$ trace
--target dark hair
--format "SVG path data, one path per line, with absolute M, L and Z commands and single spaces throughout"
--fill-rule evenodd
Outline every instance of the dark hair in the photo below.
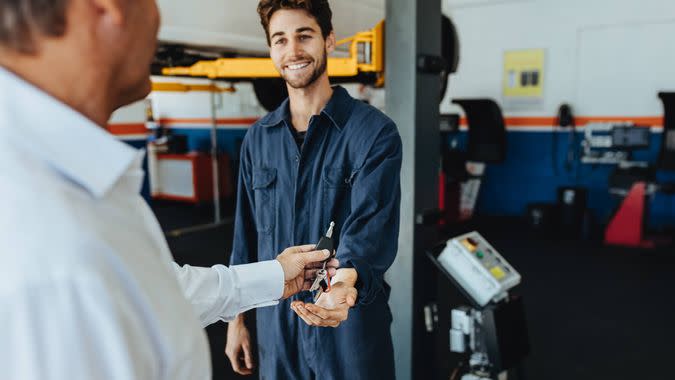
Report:
M 35 52 L 36 48 L 34 39 L 36 33 L 52 37 L 58 37 L 64 35 L 66 28 L 66 11 L 70 0 L 1 0 L 0 5 L 0 45 L 24 53 L 30 54 Z
M 268 45 L 271 44 L 269 32 L 269 23 L 272 16 L 276 11 L 284 9 L 303 10 L 312 16 L 317 22 L 321 29 L 324 40 L 333 31 L 332 20 L 332 12 L 329 5 L 328 0 L 261 0 L 257 9 L 261 22 L 266 34 Z

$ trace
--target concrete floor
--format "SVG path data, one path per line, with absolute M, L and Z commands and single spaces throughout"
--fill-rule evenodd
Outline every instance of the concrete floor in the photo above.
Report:
M 639 379 L 662 380 L 675 378 L 672 369 L 673 343 L 675 339 L 675 302 L 672 295 L 675 266 L 675 250 L 668 248 L 649 251 L 609 248 L 592 241 L 542 239 L 536 235 L 527 234 L 519 220 L 499 220 L 490 221 L 476 226 L 523 276 L 523 282 L 515 291 L 524 296 L 532 351 L 525 363 L 525 372 L 529 380 L 591 380 L 602 379 L 625 380 Z M 177 262 L 195 265 L 209 265 L 228 262 L 232 236 L 232 224 L 178 238 L 168 238 Z M 153 207 L 165 229 L 207 222 L 211 217 L 210 208 L 162 204 Z M 207 329 L 212 348 L 214 379 L 235 379 L 224 353 L 226 324 L 219 323 Z

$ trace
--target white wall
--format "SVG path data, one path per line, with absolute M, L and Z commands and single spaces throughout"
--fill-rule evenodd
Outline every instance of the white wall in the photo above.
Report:
M 172 126 L 187 126 L 193 128 L 210 128 L 211 108 L 210 92 L 205 91 L 191 91 L 187 92 L 153 92 L 148 97 L 152 102 L 155 120 L 164 119 L 173 119 Z M 251 84 L 243 82 L 234 84 L 235 92 L 231 93 L 224 92 L 215 95 L 220 98 L 219 105 L 216 110 L 216 119 L 250 119 L 258 118 L 266 114 L 265 110 L 261 107 L 257 100 Z M 146 117 L 145 104 L 143 100 L 119 109 L 113 113 L 110 124 L 121 124 L 144 123 Z M 211 81 L 202 79 L 161 77 L 153 77 L 153 82 L 167 82 L 189 84 L 201 84 L 210 85 Z M 222 128 L 241 127 L 243 125 L 232 125 L 224 122 Z M 219 87 L 226 87 L 229 85 L 224 83 Z
M 162 22 L 159 39 L 165 42 L 175 42 L 193 45 L 214 46 L 244 52 L 256 52 L 264 54 L 268 52 L 265 37 L 256 10 L 258 2 L 254 0 L 159 0 Z M 333 25 L 338 38 L 350 36 L 357 32 L 370 29 L 379 21 L 384 18 L 384 0 L 332 0 L 330 4 L 333 12 Z
M 458 72 L 451 80 L 449 96 L 458 98 L 469 97 L 490 97 L 502 102 L 503 53 L 507 50 L 546 48 L 545 95 L 543 106 L 519 111 L 505 111 L 506 116 L 554 116 L 560 103 L 567 102 L 572 104 L 577 114 L 585 116 L 657 116 L 663 113 L 656 92 L 663 89 L 675 90 L 675 52 L 671 40 L 675 32 L 675 0 L 443 0 L 443 11 L 452 18 L 457 27 L 461 43 L 461 60 Z M 443 101 L 442 112 L 456 111 L 447 98 Z
M 139 101 L 127 106 L 121 108 L 115 111 L 111 117 L 110 124 L 123 124 L 144 123 L 146 117 L 145 104 L 143 101 Z
M 191 91 L 189 92 L 154 92 L 150 95 L 155 113 L 155 119 L 180 119 L 211 118 L 211 93 L 204 91 Z M 252 84 L 245 82 L 233 84 L 236 92 L 230 93 L 225 92 L 216 94 L 216 101 L 220 104 L 215 113 L 217 118 L 256 118 L 262 116 L 266 113 L 256 99 Z M 212 84 L 210 80 L 200 79 L 161 77 L 153 77 L 153 82 L 175 82 L 187 84 Z M 218 87 L 228 87 L 227 83 L 220 83 Z
M 458 112 L 458 108 L 450 105 L 450 98 L 491 97 L 503 104 L 502 89 L 503 53 L 508 50 L 542 48 L 546 50 L 545 93 L 543 106 L 520 110 L 505 110 L 505 116 L 554 116 L 560 103 L 570 102 L 579 116 L 657 116 L 662 114 L 661 104 L 655 94 L 660 90 L 675 90 L 675 49 L 669 39 L 675 35 L 675 0 L 443 0 L 443 11 L 453 19 L 460 37 L 461 59 L 458 72 L 451 77 L 449 90 L 441 106 L 441 112 Z M 209 43 L 215 41 L 222 46 L 228 45 L 235 48 L 251 47 L 266 50 L 264 39 L 255 11 L 256 2 L 252 0 L 199 0 L 191 2 L 160 0 L 164 21 L 161 37 L 165 39 L 174 32 L 176 37 Z M 208 93 L 174 94 L 162 93 L 154 95 L 161 117 L 176 118 L 198 118 L 209 117 Z M 382 16 L 383 0 L 356 1 L 332 0 L 335 26 L 338 31 L 373 23 Z M 237 84 L 238 93 L 223 95 L 224 103 L 218 117 L 251 117 L 263 115 L 249 84 Z M 137 104 L 131 111 L 124 109 L 114 114 L 113 122 L 128 122 L 128 115 L 145 115 Z M 383 91 L 373 91 L 372 104 L 383 109 Z M 352 93 L 356 96 L 356 87 L 348 86 Z

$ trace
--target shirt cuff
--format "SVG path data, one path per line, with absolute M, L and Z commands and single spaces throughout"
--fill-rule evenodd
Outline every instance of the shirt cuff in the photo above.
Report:
M 255 263 L 231 266 L 230 269 L 236 278 L 237 290 L 240 295 L 240 313 L 254 308 L 274 305 L 278 304 L 278 300 L 283 296 L 284 284 L 284 273 L 281 264 L 276 260 L 269 260 Z

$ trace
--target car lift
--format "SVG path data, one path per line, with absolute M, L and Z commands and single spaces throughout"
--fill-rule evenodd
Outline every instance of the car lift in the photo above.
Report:
M 384 84 L 384 21 L 380 21 L 372 30 L 360 32 L 351 37 L 343 39 L 337 42 L 337 46 L 349 44 L 349 57 L 328 57 L 327 68 L 329 77 L 343 81 L 358 80 L 381 88 Z M 162 69 L 162 74 L 169 76 L 180 76 L 203 77 L 214 79 L 237 80 L 249 80 L 261 78 L 278 78 L 279 74 L 276 70 L 270 58 L 234 57 L 236 58 L 221 58 L 213 60 L 202 60 L 188 67 L 168 67 Z

